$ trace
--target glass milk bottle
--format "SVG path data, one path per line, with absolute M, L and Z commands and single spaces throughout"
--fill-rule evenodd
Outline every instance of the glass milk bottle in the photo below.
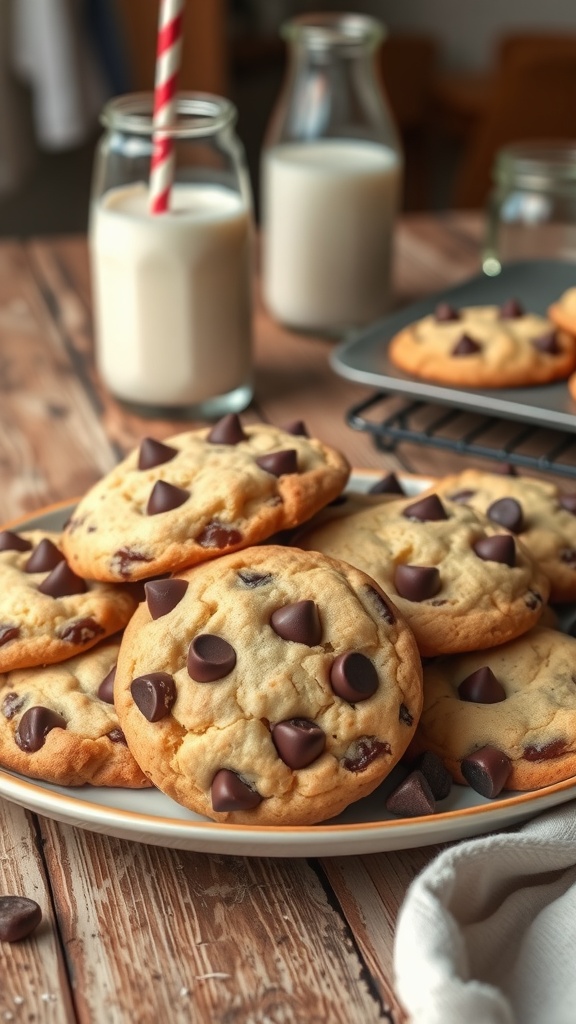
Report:
M 236 109 L 222 97 L 197 93 L 178 96 L 175 124 L 162 131 L 173 151 L 173 173 L 168 212 L 153 215 L 149 209 L 149 176 L 153 142 L 152 123 L 153 95 L 136 93 L 112 100 L 103 110 L 102 121 L 107 129 L 96 154 L 89 232 L 96 335 L 96 366 L 109 392 L 144 414 L 185 417 L 215 417 L 245 408 L 252 398 L 251 321 L 251 249 L 253 241 L 252 200 L 243 149 L 234 131 Z
M 337 334 L 369 323 L 389 311 L 391 303 L 391 266 L 394 222 L 400 201 L 403 160 L 399 140 L 375 66 L 375 55 L 386 33 L 383 25 L 371 17 L 355 14 L 307 14 L 289 21 L 281 31 L 289 46 L 287 76 L 264 143 L 262 161 L 263 290 L 265 303 L 273 316 L 288 326 Z

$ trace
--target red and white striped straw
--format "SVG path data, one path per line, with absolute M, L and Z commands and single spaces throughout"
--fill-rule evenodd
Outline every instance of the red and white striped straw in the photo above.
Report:
M 176 118 L 176 97 L 177 81 L 181 60 L 183 11 L 185 0 L 160 0 L 157 51 L 156 61 L 153 124 L 153 153 L 151 163 L 149 206 L 152 214 L 159 214 L 168 211 L 174 174 L 174 141 L 161 130 L 174 123 Z

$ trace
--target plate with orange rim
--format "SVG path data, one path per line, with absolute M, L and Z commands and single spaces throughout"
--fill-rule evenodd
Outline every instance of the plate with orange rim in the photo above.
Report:
M 351 805 L 337 818 L 312 826 L 253 826 L 224 824 L 207 819 L 181 806 L 157 790 L 134 790 L 93 787 L 67 788 L 27 779 L 15 773 L 0 769 L 0 796 L 40 815 L 97 833 L 169 848 L 230 855 L 280 857 L 324 857 L 392 851 L 452 841 L 510 827 L 576 797 L 576 777 L 538 790 L 520 793 L 508 792 L 493 800 L 486 799 L 468 787 L 453 784 L 449 796 L 438 803 L 436 813 L 426 817 L 400 818 L 389 815 L 385 808 L 386 797 L 404 775 L 403 768 L 397 768 L 371 795 Z M 74 504 L 61 503 L 7 524 L 10 528 L 59 530 L 71 514 Z M 354 492 L 365 492 L 384 473 L 376 470 L 355 470 L 348 488 Z M 401 476 L 406 494 L 417 494 L 430 485 L 431 480 L 421 477 Z

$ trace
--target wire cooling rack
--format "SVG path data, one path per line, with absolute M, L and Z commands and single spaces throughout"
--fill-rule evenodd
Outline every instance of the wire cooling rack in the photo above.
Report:
M 345 420 L 353 429 L 370 433 L 377 448 L 387 452 L 393 452 L 408 471 L 413 471 L 403 445 L 409 444 L 440 449 L 464 456 L 492 459 L 515 468 L 576 478 L 576 434 L 536 426 L 513 420 L 506 421 L 453 408 L 442 407 L 419 401 L 408 401 L 382 391 L 378 391 L 349 410 Z

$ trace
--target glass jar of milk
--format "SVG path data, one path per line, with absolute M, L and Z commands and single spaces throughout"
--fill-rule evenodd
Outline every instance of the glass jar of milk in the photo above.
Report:
M 372 17 L 356 14 L 309 14 L 296 17 L 283 26 L 282 34 L 288 45 L 288 67 L 285 83 L 266 135 L 262 156 L 263 297 L 272 316 L 291 327 L 338 334 L 365 325 L 385 314 L 391 307 L 391 269 L 394 221 L 400 203 L 403 160 L 400 143 L 375 64 L 376 53 L 386 33 L 383 25 Z
M 96 366 L 109 392 L 143 414 L 185 417 L 215 417 L 245 408 L 252 398 L 251 315 L 253 220 L 250 187 L 243 149 L 235 133 L 236 108 L 224 98 L 206 94 L 179 94 L 174 125 L 161 130 L 171 147 L 173 163 L 169 210 L 155 215 L 149 209 L 149 178 L 153 143 L 151 94 L 134 94 L 113 99 L 105 108 L 101 119 L 106 129 L 96 155 L 89 233 L 96 336 Z

